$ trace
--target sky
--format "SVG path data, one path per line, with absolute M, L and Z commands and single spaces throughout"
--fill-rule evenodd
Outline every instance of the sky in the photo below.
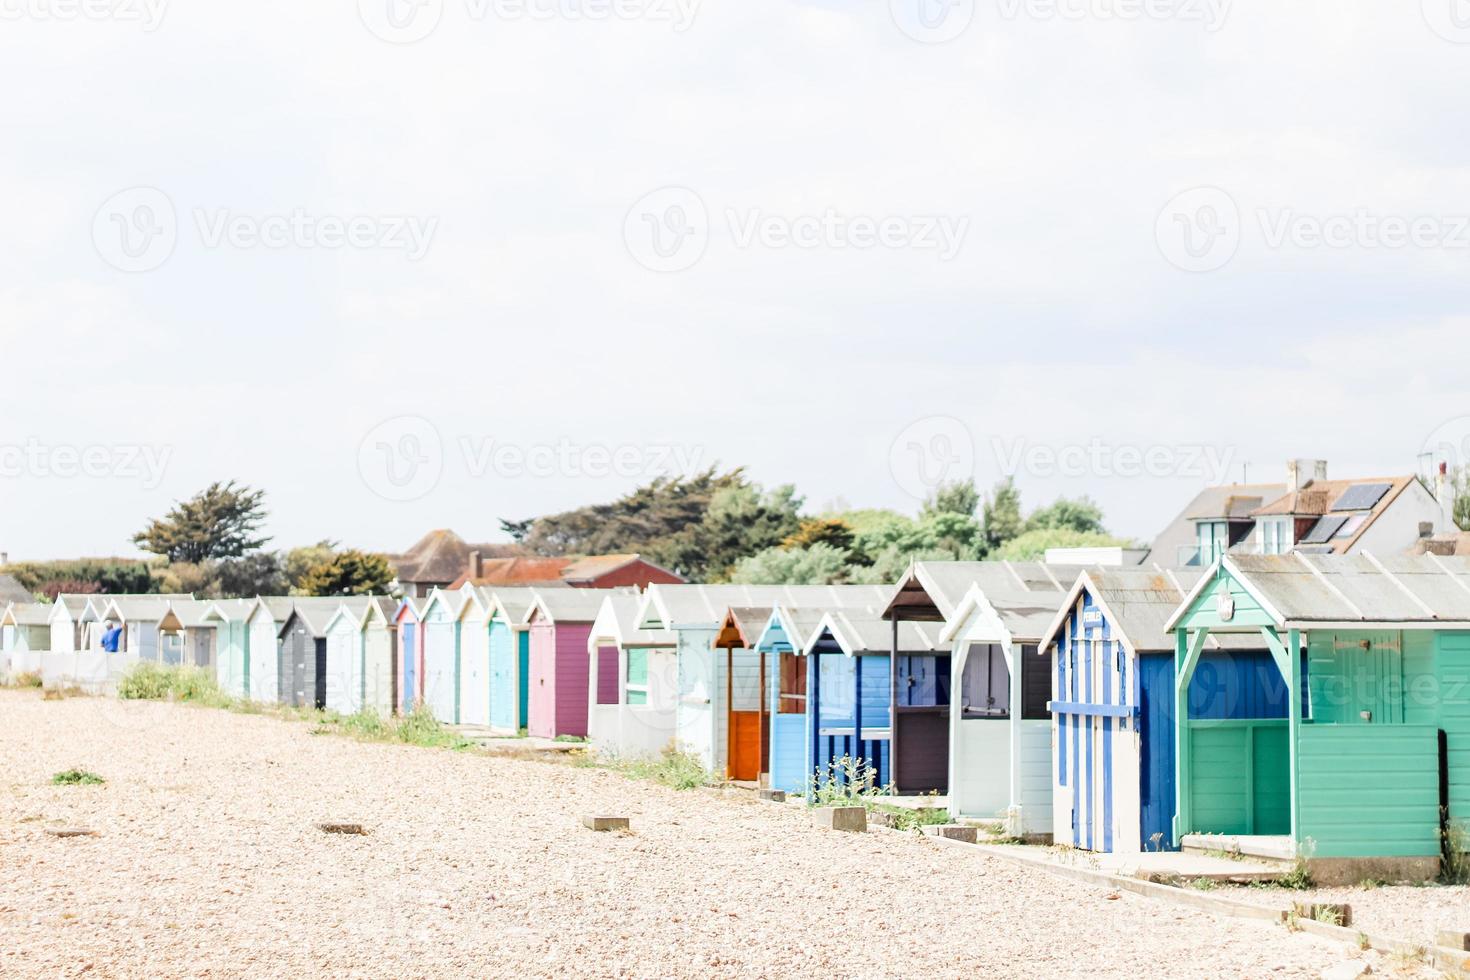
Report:
M 1016 478 L 1027 507 L 1086 493 L 1122 536 L 1151 538 L 1206 484 L 1283 478 L 1287 458 L 1324 458 L 1337 477 L 1419 472 L 1427 448 L 1456 463 L 1470 454 L 1470 102 L 1470 4 L 1449 0 L 1362 5 L 1194 0 L 262 0 L 245 6 L 162 0 L 0 0 L 0 202 L 0 547 L 12 560 L 134 553 L 133 532 L 212 481 L 232 479 L 267 491 L 268 532 L 282 548 L 324 539 L 395 552 L 436 526 L 495 541 L 500 522 L 608 500 L 651 478 L 737 464 L 763 484 L 795 483 L 813 512 L 834 505 L 912 509 L 939 480 Z

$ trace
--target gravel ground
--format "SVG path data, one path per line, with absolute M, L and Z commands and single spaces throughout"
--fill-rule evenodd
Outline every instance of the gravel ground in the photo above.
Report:
M 1277 908 L 1288 908 L 1294 903 L 1328 902 L 1349 904 L 1352 909 L 1352 927 L 1379 937 L 1400 939 L 1419 944 L 1432 944 L 1438 931 L 1442 929 L 1470 930 L 1470 887 L 1430 885 L 1425 886 L 1399 885 L 1371 887 L 1322 888 L 1301 892 L 1276 889 L 1233 888 L 1219 893 L 1236 898 Z
M 1341 945 L 1265 923 L 1220 918 L 946 848 L 913 834 L 842 835 L 812 829 L 803 811 L 709 792 L 675 792 L 600 770 L 314 736 L 307 724 L 213 710 L 86 698 L 44 703 L 34 691 L 0 691 L 0 751 L 7 783 L 0 797 L 0 976 L 517 976 L 898 975 L 1312 976 L 1355 955 Z M 594 834 L 578 825 L 581 813 L 628 814 L 634 833 Z M 105 776 L 104 786 L 51 786 L 51 774 L 76 765 Z M 362 821 L 370 836 L 325 835 L 313 826 L 323 820 Z M 46 833 L 48 827 L 88 827 L 101 836 L 61 839 Z

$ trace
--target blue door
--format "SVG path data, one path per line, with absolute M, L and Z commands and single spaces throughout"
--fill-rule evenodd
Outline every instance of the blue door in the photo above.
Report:
M 415 641 L 415 623 L 405 622 L 402 625 L 402 665 L 403 679 L 402 692 L 403 698 L 402 711 L 405 715 L 413 710 L 415 699 L 415 666 L 416 662 Z

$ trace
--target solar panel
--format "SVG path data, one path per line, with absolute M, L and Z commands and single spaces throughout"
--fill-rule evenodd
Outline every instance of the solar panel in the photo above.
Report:
M 1329 542 L 1333 536 L 1348 519 L 1348 515 L 1328 515 L 1319 519 L 1309 532 L 1301 541 L 1305 544 L 1320 544 Z
M 1368 519 L 1369 515 L 1362 513 L 1357 513 L 1350 516 L 1342 525 L 1335 534 L 1335 538 L 1343 538 L 1350 537 L 1359 530 Z
M 1348 511 L 1371 510 L 1392 487 L 1388 482 L 1351 485 L 1341 494 L 1330 510 L 1334 511 Z

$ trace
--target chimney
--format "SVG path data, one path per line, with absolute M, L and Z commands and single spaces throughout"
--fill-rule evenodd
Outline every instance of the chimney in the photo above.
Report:
M 1287 492 L 1298 492 L 1313 482 L 1327 480 L 1327 461 L 1316 459 L 1292 459 L 1287 462 Z
M 0 551 L 0 566 L 9 565 L 8 552 Z
M 482 577 L 482 555 L 480 551 L 476 550 L 469 553 L 469 577 L 472 579 L 478 579 Z
M 1433 537 L 1435 532 L 1435 526 L 1434 522 L 1422 521 L 1418 525 L 1420 539 L 1427 539 Z
M 1435 496 L 1440 508 L 1442 529 L 1447 532 L 1452 532 L 1456 530 L 1454 515 L 1455 494 L 1453 485 L 1448 472 L 1448 464 L 1445 460 L 1438 463 L 1438 471 L 1436 475 Z

